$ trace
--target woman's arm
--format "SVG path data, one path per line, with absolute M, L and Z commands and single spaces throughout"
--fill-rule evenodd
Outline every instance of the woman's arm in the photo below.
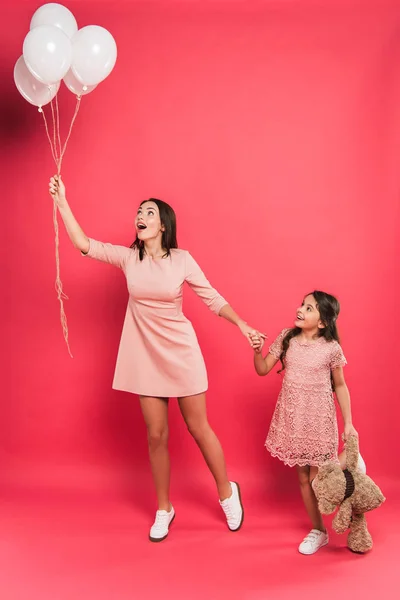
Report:
M 209 282 L 197 263 L 189 253 L 186 253 L 185 279 L 194 292 L 204 301 L 211 311 L 225 319 L 232 324 L 237 325 L 242 333 L 247 339 L 253 348 L 251 336 L 256 335 L 257 331 L 248 325 L 233 309 Z M 265 334 L 258 334 L 262 337 L 265 338 Z
M 66 196 L 65 187 L 60 177 L 56 175 L 50 179 L 49 190 L 52 197 L 56 200 L 59 212 L 62 218 L 69 237 L 75 248 L 79 249 L 85 256 L 107 263 L 120 268 L 124 271 L 128 260 L 133 251 L 129 248 L 122 246 L 108 243 L 104 243 L 88 238 L 77 221 L 67 201 Z
M 252 348 L 254 348 L 254 344 L 258 335 L 263 339 L 266 338 L 265 334 L 261 334 L 251 327 L 242 319 L 238 315 L 229 304 L 225 304 L 220 310 L 219 315 L 220 316 L 238 327 L 242 333 L 248 340 Z
M 61 179 L 61 176 L 56 175 L 50 179 L 49 187 L 49 191 L 51 195 L 56 202 L 67 232 L 69 237 L 75 248 L 79 249 L 83 254 L 87 254 L 89 251 L 90 243 L 88 238 L 83 231 L 75 217 L 66 199 L 66 192 L 64 184 Z

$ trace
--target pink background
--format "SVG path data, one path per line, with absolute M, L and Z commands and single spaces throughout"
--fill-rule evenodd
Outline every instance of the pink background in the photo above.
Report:
M 290 326 L 302 296 L 316 287 L 338 295 L 342 305 L 339 327 L 348 364 L 345 371 L 353 402 L 353 415 L 369 470 L 375 476 L 398 476 L 399 368 L 399 240 L 400 44 L 398 34 L 399 2 L 86 2 L 68 2 L 81 27 L 95 22 L 110 30 L 118 43 L 119 57 L 113 74 L 83 101 L 62 169 L 71 206 L 88 236 L 129 246 L 134 237 L 133 224 L 138 202 L 153 195 L 171 203 L 177 212 L 179 245 L 192 253 L 216 288 L 250 324 L 267 332 L 270 342 L 283 327 Z M 1 33 L 3 45 L 1 86 L 2 294 L 1 476 L 4 489 L 78 490 L 118 496 L 127 493 L 147 513 L 139 528 L 144 535 L 155 504 L 147 461 L 146 435 L 136 397 L 110 390 L 127 297 L 123 275 L 110 267 L 82 259 L 61 230 L 61 267 L 73 360 L 69 358 L 61 333 L 58 304 L 54 290 L 55 264 L 51 201 L 47 193 L 47 180 L 54 170 L 40 114 L 17 94 L 11 75 L 37 2 L 5 2 Z M 210 384 L 208 399 L 210 420 L 224 446 L 231 476 L 248 483 L 256 497 L 266 499 L 273 489 L 296 489 L 295 476 L 262 448 L 280 385 L 279 375 L 257 378 L 252 365 L 252 353 L 237 329 L 211 315 L 200 301 L 187 289 L 184 310 L 195 326 L 207 362 Z M 215 501 L 212 480 L 172 401 L 171 406 L 171 445 L 174 497 L 205 488 Z M 64 135 L 74 108 L 74 97 L 63 86 L 59 94 Z
M 291 326 L 301 296 L 316 287 L 337 295 L 343 307 L 339 321 L 342 343 L 349 365 L 345 370 L 353 401 L 354 420 L 368 461 L 373 465 L 389 447 L 395 449 L 399 386 L 398 305 L 400 85 L 400 45 L 396 43 L 392 12 L 348 13 L 344 20 L 342 10 L 288 10 L 283 6 L 261 11 L 233 3 L 229 11 L 222 2 L 209 11 L 194 2 L 154 11 L 154 3 L 121 3 L 116 12 L 106 3 L 70 3 L 81 26 L 95 21 L 107 27 L 118 41 L 119 58 L 112 76 L 83 101 L 62 170 L 71 205 L 87 234 L 102 240 L 130 245 L 137 202 L 152 195 L 170 202 L 177 212 L 179 243 L 194 255 L 213 284 L 249 323 L 268 332 L 270 342 L 283 327 Z M 105 468 L 126 470 L 128 476 L 146 460 L 145 434 L 136 397 L 110 390 L 127 297 L 123 275 L 110 267 L 83 261 L 61 232 L 61 263 L 73 360 L 68 357 L 61 333 L 56 296 L 53 290 L 55 267 L 51 206 L 47 193 L 47 178 L 54 170 L 39 113 L 19 96 L 12 82 L 12 69 L 36 2 L 10 9 L 13 27 L 3 27 L 8 68 L 2 80 L 3 254 L 4 373 L 1 430 L 4 468 L 77 467 L 100 473 Z M 280 382 L 276 374 L 260 380 L 253 371 L 251 352 L 237 329 L 215 318 L 188 289 L 184 309 L 197 330 L 208 367 L 210 383 L 208 398 L 210 419 L 223 441 L 229 464 L 268 476 L 273 464 L 262 448 Z M 186 434 L 172 402 L 172 452 L 174 463 L 186 470 L 201 466 L 198 450 Z M 74 108 L 74 97 L 63 87 L 60 94 L 62 125 L 65 129 Z M 386 461 L 381 469 L 393 470 Z

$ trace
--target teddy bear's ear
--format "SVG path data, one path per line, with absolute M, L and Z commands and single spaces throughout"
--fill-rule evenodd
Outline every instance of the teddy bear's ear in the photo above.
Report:
M 346 442 L 346 460 L 347 468 L 351 471 L 356 470 L 358 462 L 359 450 L 358 437 L 355 435 L 350 435 Z
M 335 510 L 336 509 L 336 505 L 331 503 L 326 499 L 321 497 L 318 501 L 318 507 L 321 514 L 328 515 L 332 514 Z
M 329 463 L 326 463 L 320 467 L 319 466 L 317 477 L 321 480 L 328 476 L 328 475 L 334 471 L 337 465 L 336 464 L 332 462 L 327 462 Z

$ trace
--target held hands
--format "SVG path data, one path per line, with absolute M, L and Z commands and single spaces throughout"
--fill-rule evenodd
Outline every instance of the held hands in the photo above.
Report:
M 238 325 L 241 331 L 248 341 L 251 347 L 257 352 L 261 352 L 262 347 L 267 336 L 264 334 L 259 332 L 245 323 L 243 322 Z
M 55 175 L 50 178 L 49 185 L 49 193 L 57 203 L 58 206 L 61 206 L 66 203 L 66 192 L 65 187 L 60 175 Z
M 260 354 L 262 351 L 265 341 L 266 337 L 256 332 L 255 334 L 251 336 L 252 344 L 251 344 L 253 349 L 255 353 Z

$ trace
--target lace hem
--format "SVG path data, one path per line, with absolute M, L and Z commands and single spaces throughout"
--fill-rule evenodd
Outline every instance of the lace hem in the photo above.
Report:
M 267 442 L 265 444 L 266 449 L 270 452 L 271 456 L 280 460 L 286 465 L 290 467 L 298 466 L 302 467 L 307 466 L 312 466 L 319 467 L 328 462 L 335 462 L 339 464 L 339 460 L 338 457 L 327 459 L 320 460 L 314 459 L 307 459 L 295 458 L 291 459 L 287 458 L 284 454 L 270 447 Z

